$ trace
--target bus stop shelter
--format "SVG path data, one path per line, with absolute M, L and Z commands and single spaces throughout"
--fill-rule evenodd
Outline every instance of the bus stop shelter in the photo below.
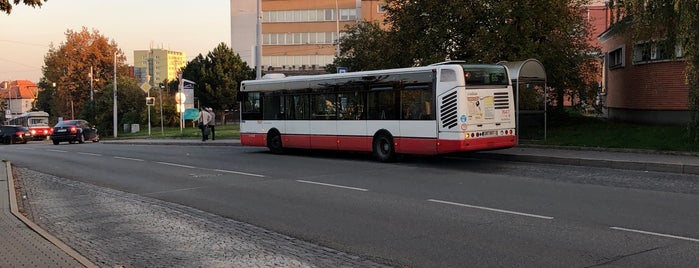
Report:
M 542 139 L 546 141 L 547 129 L 546 121 L 547 113 L 546 108 L 547 92 L 547 79 L 545 70 L 543 64 L 539 61 L 535 59 L 526 59 L 528 60 L 511 62 L 503 61 L 497 63 L 506 66 L 509 70 L 509 75 L 515 92 L 516 130 L 517 128 L 518 138 L 534 140 Z

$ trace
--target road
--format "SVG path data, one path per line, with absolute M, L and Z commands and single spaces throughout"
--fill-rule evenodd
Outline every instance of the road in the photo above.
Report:
M 500 266 L 553 266 L 588 267 L 605 265 L 694 267 L 699 260 L 699 177 L 691 175 L 496 161 L 459 157 L 411 157 L 399 163 L 377 163 L 364 154 L 316 152 L 296 152 L 284 155 L 274 155 L 261 148 L 242 147 L 131 145 L 93 143 L 55 146 L 43 143 L 0 147 L 0 156 L 18 166 L 74 180 L 187 206 L 260 227 L 392 266 L 423 267 Z

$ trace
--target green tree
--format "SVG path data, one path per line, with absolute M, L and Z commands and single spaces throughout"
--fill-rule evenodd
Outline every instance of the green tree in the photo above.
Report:
M 140 124 L 142 128 L 147 124 L 147 109 L 145 105 L 145 99 L 146 95 L 139 85 L 135 78 L 126 76 L 120 76 L 117 83 L 117 118 L 118 116 L 117 129 L 126 124 Z M 95 119 L 91 123 L 96 125 L 98 129 L 103 136 L 113 132 L 113 81 L 106 84 L 103 89 L 105 91 L 96 98 L 94 103 L 95 115 Z
M 42 2 L 41 0 L 12 0 L 11 4 L 9 0 L 0 0 L 0 11 L 9 14 L 11 13 L 13 5 L 12 6 L 12 2 L 15 6 L 20 4 L 20 2 L 24 4 L 25 5 L 33 7 L 41 7 L 43 3 Z M 43 0 L 43 2 L 47 2 L 49 0 Z
M 220 116 L 219 118 L 225 123 L 226 111 L 234 111 L 237 107 L 237 103 L 236 96 L 240 82 L 244 80 L 253 78 L 254 74 L 250 67 L 230 48 L 225 43 L 221 43 L 211 51 L 205 57 L 200 54 L 186 65 L 183 71 L 183 77 L 189 80 L 195 81 L 197 85 L 194 92 L 197 99 L 198 99 L 199 105 L 213 108 Z
M 477 0 L 430 1 L 426 0 L 386 0 L 386 23 L 390 27 L 383 32 L 377 27 L 364 27 L 350 28 L 346 37 L 342 39 L 341 55 L 334 64 L 371 66 L 366 58 L 381 63 L 383 67 L 424 65 L 447 60 L 464 60 L 468 62 L 496 63 L 503 60 L 514 61 L 535 58 L 541 61 L 547 69 L 548 85 L 556 89 L 554 97 L 558 106 L 562 108 L 567 91 L 578 94 L 590 88 L 589 85 L 595 83 L 592 78 L 597 73 L 595 53 L 598 49 L 590 46 L 586 41 L 589 33 L 583 6 L 588 0 L 549 0 L 533 1 L 505 0 L 501 1 Z M 379 47 L 380 53 L 371 54 L 372 46 L 366 45 L 362 40 Z M 383 51 L 381 44 L 388 44 L 390 52 Z M 374 68 L 354 67 L 358 70 Z
M 689 99 L 690 121 L 687 129 L 692 141 L 699 142 L 699 0 L 626 0 L 612 2 L 616 9 L 618 14 L 625 14 L 631 18 L 634 39 L 638 41 L 665 39 L 668 47 L 666 51 L 675 51 L 674 44 L 680 44 L 682 48 L 682 53 L 686 63 L 685 80 L 689 87 Z
M 334 62 L 326 67 L 326 72 L 335 73 L 337 67 L 346 67 L 352 71 L 375 70 L 380 69 L 397 68 L 412 64 L 407 57 L 400 55 L 401 50 L 394 49 L 397 44 L 389 36 L 390 32 L 383 30 L 377 22 L 370 22 L 364 21 L 351 26 L 345 30 L 347 34 L 340 39 L 340 56 L 336 58 Z

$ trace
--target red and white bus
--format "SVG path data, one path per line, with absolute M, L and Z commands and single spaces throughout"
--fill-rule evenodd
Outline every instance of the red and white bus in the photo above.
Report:
M 273 152 L 282 152 L 284 148 L 303 148 L 372 152 L 379 161 L 392 161 L 397 154 L 413 154 L 432 155 L 456 152 L 485 150 L 514 147 L 517 142 L 516 136 L 513 91 L 506 66 L 490 64 L 466 64 L 462 62 L 446 62 L 423 67 L 419 67 L 308 76 L 295 76 L 280 78 L 242 81 L 240 90 L 241 112 L 240 137 L 242 145 L 253 146 L 266 146 Z
M 31 111 L 22 114 L 10 120 L 8 124 L 15 125 L 19 125 L 27 127 L 32 135 L 33 139 L 38 140 L 46 139 L 52 134 L 53 128 L 49 124 L 49 113 L 42 111 Z

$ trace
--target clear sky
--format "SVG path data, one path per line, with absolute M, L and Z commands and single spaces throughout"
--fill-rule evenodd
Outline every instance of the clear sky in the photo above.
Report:
M 146 50 L 152 47 L 185 52 L 188 61 L 200 54 L 204 55 L 215 48 L 219 43 L 224 42 L 230 46 L 230 0 L 65 0 L 49 0 L 40 8 L 33 8 L 22 5 L 13 6 L 11 15 L 0 14 L 0 80 L 29 80 L 37 83 L 42 76 L 41 68 L 44 64 L 43 59 L 52 43 L 57 47 L 66 41 L 65 32 L 69 29 L 79 32 L 84 25 L 90 32 L 94 29 L 107 38 L 115 41 L 127 57 L 128 64 L 133 66 L 133 50 Z

